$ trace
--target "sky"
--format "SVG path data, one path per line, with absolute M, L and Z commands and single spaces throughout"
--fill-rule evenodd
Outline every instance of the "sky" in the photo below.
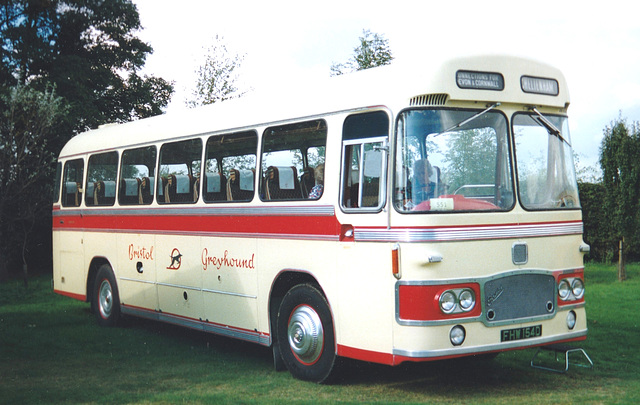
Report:
M 143 73 L 161 77 L 174 83 L 176 91 L 166 113 L 183 109 L 195 86 L 195 72 L 204 59 L 205 49 L 214 44 L 216 35 L 222 36 L 230 54 L 244 55 L 238 84 L 240 88 L 266 92 L 282 82 L 325 78 L 329 76 L 331 64 L 346 62 L 353 53 L 365 29 L 386 37 L 395 60 L 428 59 L 445 59 L 458 56 L 485 54 L 505 54 L 528 57 L 554 66 L 562 70 L 568 83 L 571 99 L 569 110 L 572 144 L 582 167 L 598 167 L 599 148 L 605 128 L 620 116 L 630 123 L 640 120 L 640 21 L 631 1 L 590 2 L 562 0 L 529 2 L 502 0 L 486 2 L 461 0 L 437 1 L 424 0 L 412 1 L 346 0 L 298 1 L 132 0 L 138 8 L 143 29 L 137 35 L 153 47 L 154 53 L 148 57 Z

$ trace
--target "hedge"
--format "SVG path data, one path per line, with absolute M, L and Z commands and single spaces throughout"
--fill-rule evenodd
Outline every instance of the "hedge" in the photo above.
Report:
M 582 210 L 584 229 L 584 233 L 583 237 L 584 241 L 590 245 L 591 251 L 586 257 L 587 261 L 609 262 L 618 261 L 618 239 L 613 233 L 603 205 L 606 190 L 603 184 L 599 183 L 578 183 Z M 640 258 L 640 246 L 636 243 L 626 245 L 626 261 L 638 261 Z

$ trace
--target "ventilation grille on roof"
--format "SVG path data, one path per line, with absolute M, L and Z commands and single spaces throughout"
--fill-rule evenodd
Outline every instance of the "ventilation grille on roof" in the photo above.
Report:
M 413 97 L 410 101 L 410 105 L 413 106 L 434 106 L 434 105 L 438 106 L 445 105 L 448 95 L 446 94 L 429 94 Z

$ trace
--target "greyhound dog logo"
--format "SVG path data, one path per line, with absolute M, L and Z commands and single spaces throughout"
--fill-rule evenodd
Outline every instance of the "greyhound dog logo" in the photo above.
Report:
M 171 263 L 169 267 L 166 268 L 172 270 L 177 270 L 180 268 L 182 255 L 177 248 L 173 248 L 173 249 L 170 256 L 171 258 Z

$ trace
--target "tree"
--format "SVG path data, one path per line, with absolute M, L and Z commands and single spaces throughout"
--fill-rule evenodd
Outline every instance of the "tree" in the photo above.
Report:
M 40 245 L 40 252 L 29 260 L 50 257 L 51 213 L 51 189 L 55 166 L 55 158 L 66 141 L 76 133 L 108 122 L 123 122 L 159 114 L 169 101 L 174 87 L 161 78 L 144 76 L 139 72 L 152 48 L 137 37 L 136 32 L 141 28 L 138 11 L 131 0 L 1 0 L 0 5 L 0 84 L 1 102 L 0 182 L 0 270 L 9 263 L 28 260 L 19 254 L 33 248 L 26 245 Z
M 369 30 L 363 30 L 363 36 L 359 37 L 360 45 L 354 48 L 354 53 L 350 59 L 344 63 L 334 63 L 331 67 L 331 76 L 336 76 L 351 72 L 384 65 L 389 65 L 393 59 L 388 40 L 381 34 L 373 33 Z
M 69 109 L 66 125 L 67 139 L 73 133 L 96 127 L 101 124 L 111 122 L 123 122 L 159 114 L 168 103 L 174 86 L 160 78 L 141 76 L 139 72 L 152 48 L 134 35 L 141 28 L 138 10 L 130 0 L 4 0 L 0 9 L 0 83 L 7 85 L 29 85 L 42 91 L 54 85 L 58 95 L 68 103 Z
M 7 264 L 11 258 L 15 258 L 15 252 L 19 250 L 25 275 L 27 262 L 26 257 L 28 238 L 37 221 L 50 214 L 51 179 L 54 175 L 54 163 L 57 156 L 49 147 L 48 138 L 57 121 L 61 118 L 65 110 L 62 99 L 54 94 L 52 90 L 41 92 L 22 86 L 0 89 L 0 242 L 0 280 L 7 275 Z
M 629 127 L 624 119 L 620 118 L 605 129 L 600 151 L 600 162 L 603 174 L 603 184 L 606 191 L 604 195 L 604 206 L 610 228 L 613 235 L 619 242 L 619 254 L 618 277 L 620 281 L 626 280 L 625 261 L 626 246 L 636 242 L 640 231 L 640 159 L 640 126 L 636 122 Z
M 228 51 L 222 36 L 216 35 L 214 44 L 205 51 L 205 61 L 196 71 L 197 78 L 192 100 L 187 101 L 187 105 L 191 107 L 205 105 L 240 97 L 246 93 L 236 88 L 236 83 L 238 79 L 237 71 L 240 67 L 244 59 L 244 55 L 232 55 Z
M 576 174 L 577 181 L 580 183 L 589 183 L 596 184 L 601 183 L 602 180 L 600 170 L 595 166 L 581 166 L 581 155 L 574 151 L 573 156 L 574 163 Z

